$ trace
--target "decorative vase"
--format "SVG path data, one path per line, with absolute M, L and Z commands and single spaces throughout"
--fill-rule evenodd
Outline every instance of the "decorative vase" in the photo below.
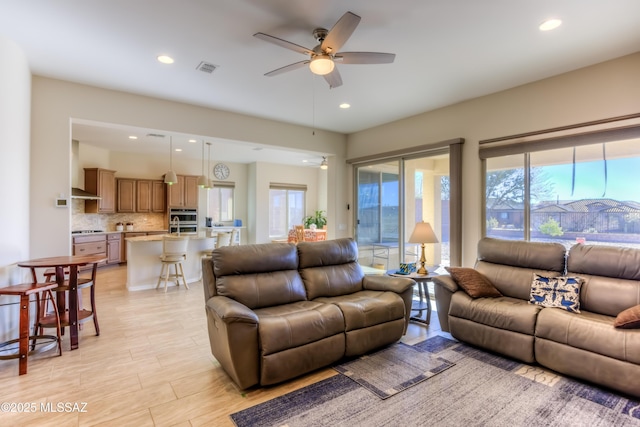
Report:
M 316 230 L 317 229 L 317 225 L 315 224 L 310 224 L 309 228 L 312 230 Z

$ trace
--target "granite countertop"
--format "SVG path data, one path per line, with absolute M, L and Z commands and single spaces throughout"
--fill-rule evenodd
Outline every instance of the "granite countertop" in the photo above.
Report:
M 162 241 L 165 236 L 179 237 L 175 233 L 171 234 L 165 233 L 167 234 L 158 234 L 142 236 L 129 237 L 124 240 L 132 242 L 139 242 Z M 206 236 L 206 233 L 181 233 L 180 237 L 187 237 L 191 240 L 213 239 L 215 237 Z

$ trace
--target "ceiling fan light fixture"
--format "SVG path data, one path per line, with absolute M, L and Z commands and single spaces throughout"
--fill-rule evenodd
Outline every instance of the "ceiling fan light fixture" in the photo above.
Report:
M 335 63 L 329 55 L 324 54 L 320 55 L 317 55 L 312 58 L 309 67 L 311 71 L 315 74 L 320 75 L 325 75 L 331 73 L 335 67 Z
M 323 159 L 320 165 L 320 169 L 325 170 L 329 169 L 328 168 L 328 163 L 326 157 L 323 156 Z

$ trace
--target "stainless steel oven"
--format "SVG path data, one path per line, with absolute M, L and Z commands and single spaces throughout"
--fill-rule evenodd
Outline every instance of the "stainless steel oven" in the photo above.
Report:
M 193 233 L 197 232 L 198 224 L 197 209 L 170 209 L 169 214 L 169 232 L 172 233 L 178 232 L 183 233 Z

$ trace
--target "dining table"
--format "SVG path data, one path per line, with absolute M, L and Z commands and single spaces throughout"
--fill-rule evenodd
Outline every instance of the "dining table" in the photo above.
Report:
M 65 270 L 68 271 L 68 310 L 67 312 L 64 293 L 58 294 L 57 300 L 58 310 L 61 316 L 61 324 L 63 316 L 68 313 L 68 321 L 70 340 L 70 348 L 73 350 L 78 348 L 78 327 L 79 323 L 78 314 L 78 273 L 79 267 L 91 264 L 106 262 L 106 257 L 102 255 L 72 255 L 68 256 L 58 256 L 28 260 L 16 263 L 18 266 L 31 269 L 33 283 L 38 283 L 37 274 L 37 269 L 42 268 L 54 268 L 56 280 L 58 286 L 63 286 L 65 281 Z

